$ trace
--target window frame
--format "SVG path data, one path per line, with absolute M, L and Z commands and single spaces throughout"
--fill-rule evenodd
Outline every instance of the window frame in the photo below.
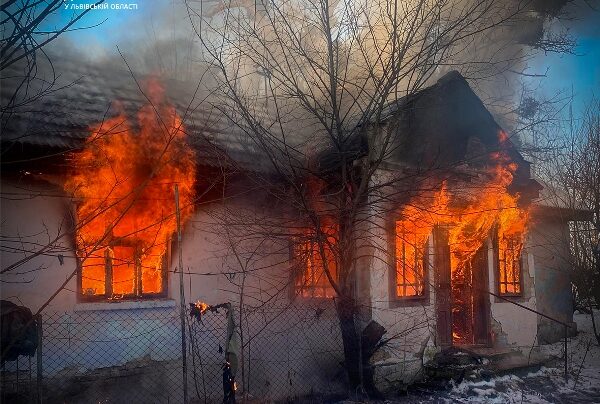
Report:
M 299 287 L 299 281 L 303 278 L 306 268 L 305 262 L 298 257 L 298 247 L 304 243 L 310 243 L 314 245 L 318 245 L 318 243 L 314 242 L 309 238 L 294 237 L 290 241 L 289 247 L 291 260 L 293 263 L 293 267 L 290 291 L 290 296 L 292 299 L 297 298 L 312 300 L 330 300 L 335 297 L 336 293 L 334 288 L 329 282 L 327 276 L 322 268 L 322 276 L 324 276 L 332 293 L 332 296 L 306 296 L 302 294 L 302 290 L 315 290 L 324 287 L 309 285 Z M 336 269 L 336 279 L 337 277 L 337 267 Z
M 397 215 L 389 222 L 388 229 L 388 249 L 389 289 L 389 300 L 390 308 L 401 307 L 430 305 L 430 288 L 429 281 L 431 268 L 430 263 L 431 234 L 429 234 L 424 246 L 423 262 L 423 292 L 421 295 L 409 296 L 399 296 L 397 293 L 398 280 L 397 261 L 397 249 L 398 238 L 396 232 L 397 222 L 401 221 L 401 217 Z
M 500 235 L 497 228 L 494 235 L 494 241 L 493 245 L 494 251 L 494 268 L 495 292 L 502 298 L 495 298 L 500 301 L 504 298 L 518 299 L 525 298 L 524 287 L 525 287 L 523 278 L 524 272 L 524 248 L 522 248 L 519 256 L 515 261 L 518 265 L 518 271 L 519 279 L 518 277 L 519 292 L 502 292 L 501 289 L 502 282 L 501 281 L 501 266 L 502 262 L 500 256 Z M 516 284 L 513 282 L 504 282 L 505 285 Z
M 79 256 L 77 259 L 77 300 L 80 302 L 103 302 L 108 303 L 113 302 L 143 300 L 156 300 L 168 298 L 169 273 L 168 269 L 171 253 L 171 240 L 166 241 L 167 247 L 162 259 L 161 271 L 162 273 L 162 289 L 160 293 L 142 293 L 142 280 L 141 265 L 139 262 L 140 247 L 137 243 L 121 240 L 117 242 L 112 242 L 102 248 L 105 261 L 104 271 L 105 275 L 104 281 L 105 285 L 105 290 L 103 294 L 88 295 L 84 293 L 83 286 L 83 261 Z M 109 294 L 112 290 L 112 261 L 109 264 L 108 249 L 115 247 L 132 247 L 134 250 L 133 258 L 135 263 L 133 270 L 134 278 L 134 293 L 122 295 Z

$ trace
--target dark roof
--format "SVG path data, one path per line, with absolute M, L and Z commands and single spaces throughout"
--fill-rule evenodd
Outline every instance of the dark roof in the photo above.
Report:
M 437 83 L 417 93 L 404 98 L 388 106 L 384 111 L 382 121 L 392 126 L 395 132 L 393 153 L 391 157 L 395 160 L 407 162 L 416 165 L 449 165 L 475 157 L 479 152 L 483 153 L 497 150 L 501 148 L 509 152 L 514 160 L 519 163 L 525 162 L 510 139 L 500 144 L 499 133 L 502 129 L 496 122 L 491 114 L 470 87 L 466 80 L 457 71 L 452 71 L 440 78 Z
M 58 61 L 54 67 L 58 77 L 52 91 L 44 96 L 15 109 L 15 113 L 2 115 L 2 139 L 3 159 L 7 150 L 20 150 L 20 155 L 37 150 L 46 150 L 48 154 L 80 149 L 89 135 L 91 126 L 118 114 L 120 108 L 128 117 L 134 117 L 137 111 L 148 102 L 137 83 L 143 88 L 145 76 L 136 76 L 136 81 L 125 67 L 108 66 L 104 64 L 80 63 L 72 59 L 53 58 Z M 220 113 L 206 101 L 204 93 L 196 91 L 197 83 L 193 83 L 161 78 L 168 100 L 176 109 L 184 121 L 186 132 L 194 135 L 189 137 L 201 164 L 209 166 L 222 166 L 227 156 L 241 164 L 245 163 L 256 167 L 256 159 L 249 153 L 253 148 L 251 141 Z M 1 93 L 3 107 L 22 79 L 22 73 L 13 67 L 12 71 L 3 71 Z M 29 91 L 33 93 L 52 75 L 47 71 L 38 74 Z
M 496 122 L 491 114 L 460 73 L 451 71 L 438 80 L 436 84 L 388 106 L 385 111 L 382 121 L 394 131 L 393 141 L 395 146 L 391 148 L 390 159 L 422 167 L 454 167 L 461 164 L 478 165 L 489 164 L 490 153 L 501 151 L 507 155 L 511 161 L 519 164 L 512 186 L 521 192 L 530 191 L 534 197 L 541 188 L 538 183 L 530 179 L 530 164 L 522 157 L 509 133 L 499 134 L 504 131 Z
M 451 71 L 443 76 L 433 85 L 389 104 L 384 107 L 378 123 L 388 131 L 392 131 L 391 146 L 387 148 L 386 161 L 397 162 L 417 169 L 430 170 L 431 168 L 451 170 L 462 165 L 479 166 L 491 164 L 490 153 L 501 151 L 508 155 L 511 161 L 519 165 L 511 187 L 523 195 L 529 200 L 537 196 L 537 192 L 542 188 L 538 183 L 530 178 L 530 163 L 523 158 L 507 132 L 505 141 L 500 141 L 501 128 L 462 75 L 456 71 Z M 347 143 L 345 154 L 353 157 L 366 155 L 369 146 L 364 131 L 359 128 Z M 319 160 L 321 168 L 325 172 L 334 170 L 340 160 L 340 153 L 330 149 L 322 153 Z M 376 122 L 372 120 L 368 125 L 373 126 Z
M 2 116 L 2 148 L 40 149 L 60 152 L 81 148 L 89 134 L 89 127 L 118 112 L 116 101 L 128 116 L 133 116 L 147 101 L 131 74 L 124 65 L 79 63 L 73 58 L 62 58 L 54 68 L 60 74 L 53 92 L 19 109 L 17 114 Z M 498 134 L 501 129 L 467 82 L 458 72 L 449 72 L 430 87 L 388 105 L 383 112 L 380 122 L 394 130 L 393 146 L 387 160 L 407 163 L 413 166 L 448 166 L 485 155 L 499 148 Z M 183 118 L 187 132 L 191 135 L 200 165 L 219 167 L 228 159 L 243 167 L 258 171 L 268 171 L 268 160 L 262 157 L 250 138 L 206 101 L 206 94 L 195 93 L 197 84 L 169 79 L 162 79 L 169 100 Z M 501 146 L 519 166 L 517 182 L 524 187 L 530 184 L 529 166 L 509 140 Z M 1 93 L 3 106 L 18 82 L 18 72 L 3 72 Z M 345 151 L 352 160 L 364 154 L 368 146 L 366 139 L 357 136 L 349 142 L 350 148 Z M 331 167 L 339 157 L 339 152 L 324 150 L 320 161 Z

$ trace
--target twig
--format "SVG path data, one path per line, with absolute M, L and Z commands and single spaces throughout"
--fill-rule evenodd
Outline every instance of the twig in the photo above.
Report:
M 574 384 L 573 387 L 573 391 L 576 388 L 581 371 L 582 368 L 585 361 L 591 345 L 591 339 L 588 339 L 588 342 L 586 350 L 582 361 L 579 367 L 579 369 L 575 378 Z

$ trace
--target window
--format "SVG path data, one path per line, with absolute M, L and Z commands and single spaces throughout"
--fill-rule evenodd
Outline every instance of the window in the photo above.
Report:
M 498 242 L 498 271 L 497 275 L 498 283 L 498 291 L 500 295 L 515 296 L 521 295 L 522 291 L 521 260 L 522 241 L 520 237 L 512 236 L 508 237 L 500 235 Z
M 260 66 L 258 66 L 256 72 L 258 77 L 257 84 L 257 92 L 258 98 L 264 98 L 265 106 L 268 106 L 268 101 L 271 94 L 271 72 Z
M 419 298 L 425 296 L 426 288 L 426 270 L 427 266 L 426 257 L 426 251 L 428 235 L 423 231 L 419 231 L 411 227 L 407 221 L 397 221 L 395 227 L 396 231 L 395 238 L 395 264 L 396 298 Z
M 148 297 L 166 297 L 166 272 L 162 269 L 167 267 L 166 252 L 159 255 L 146 251 L 135 244 L 119 244 L 99 249 L 81 262 L 80 290 L 83 300 L 113 300 Z
M 335 296 L 335 292 L 325 272 L 319 243 L 313 240 L 305 240 L 296 242 L 294 255 L 299 267 L 298 273 L 295 284 L 296 294 L 303 297 L 330 298 Z M 330 245 L 335 242 L 334 237 L 329 237 L 326 243 L 322 243 L 327 261 L 327 267 L 333 279 L 337 281 L 337 270 L 336 261 Z

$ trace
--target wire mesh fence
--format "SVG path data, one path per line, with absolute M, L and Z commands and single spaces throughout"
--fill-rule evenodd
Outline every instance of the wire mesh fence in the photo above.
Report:
M 343 349 L 338 321 L 333 305 L 326 302 L 278 307 L 246 308 L 240 312 L 236 306 L 230 311 L 208 312 L 198 321 L 186 313 L 185 324 L 187 376 L 184 380 L 180 310 L 172 300 L 167 307 L 127 304 L 121 310 L 119 304 L 97 304 L 103 309 L 54 313 L 45 312 L 38 324 L 39 345 L 34 357 L 22 356 L 1 366 L 1 403 L 184 403 L 184 388 L 191 404 L 223 402 L 222 370 L 227 344 L 229 315 L 233 317 L 240 334 L 238 367 L 236 377 L 238 387 L 237 396 L 249 402 L 288 402 L 292 401 L 321 402 L 331 398 L 342 398 L 346 390 Z M 590 348 L 580 344 L 568 345 L 568 372 L 578 379 L 585 357 L 573 356 Z M 561 342 L 542 347 L 536 339 L 533 346 L 519 347 L 530 354 L 535 348 L 560 359 L 566 354 Z M 398 357 L 402 357 L 402 351 L 414 352 L 408 338 L 398 338 L 388 349 L 396 348 Z M 403 361 L 396 364 L 401 368 L 386 365 L 384 376 L 393 383 L 396 369 L 400 374 L 408 362 L 405 355 Z
M 59 313 L 44 313 L 39 327 L 41 344 L 34 357 L 21 357 L 16 361 L 4 363 L 2 371 L 2 402 L 89 403 L 178 403 L 184 401 L 184 385 L 180 313 L 178 307 L 74 311 Z M 241 335 L 240 364 L 237 371 L 238 395 L 263 402 L 294 399 L 298 397 L 331 395 L 343 391 L 344 382 L 342 342 L 333 309 L 318 307 L 285 307 L 257 310 L 232 311 Z M 224 362 L 227 336 L 227 311 L 216 313 L 207 313 L 199 322 L 186 315 L 187 367 L 187 388 L 189 401 L 193 403 L 223 402 L 222 366 Z
M 1 377 L 1 388 L 0 390 L 2 403 L 15 403 L 19 402 L 26 403 L 37 401 L 36 384 L 37 377 L 36 366 L 36 357 L 20 356 L 14 361 L 8 362 L 3 365 Z
M 178 402 L 181 397 L 181 349 L 178 343 L 181 339 L 178 312 L 171 307 L 166 309 L 91 311 L 46 315 L 43 319 L 43 394 L 50 402 L 55 398 L 73 402 L 134 402 L 138 401 L 153 402 Z
M 242 347 L 240 364 L 237 371 L 238 394 L 244 394 L 248 397 L 268 401 L 288 400 L 300 397 L 315 396 L 329 396 L 341 393 L 344 387 L 343 352 L 340 332 L 333 310 L 325 310 L 321 307 L 288 307 L 265 310 L 245 310 L 236 321 L 241 320 Z M 222 397 L 221 370 L 224 358 L 227 319 L 224 313 L 207 313 L 200 322 L 190 321 L 190 374 L 194 396 L 202 402 L 218 401 Z
M 41 343 L 34 358 L 21 358 L 15 362 L 5 363 L 3 371 L 3 402 L 55 402 L 80 403 L 99 402 L 103 403 L 144 402 L 182 402 L 182 382 L 181 337 L 178 311 L 173 308 L 148 310 L 107 310 L 54 313 L 44 313 L 38 331 L 41 335 Z M 23 361 L 35 363 L 28 367 L 26 376 L 21 369 L 20 383 L 16 384 L 6 381 L 16 378 L 15 371 L 18 363 L 23 370 Z

